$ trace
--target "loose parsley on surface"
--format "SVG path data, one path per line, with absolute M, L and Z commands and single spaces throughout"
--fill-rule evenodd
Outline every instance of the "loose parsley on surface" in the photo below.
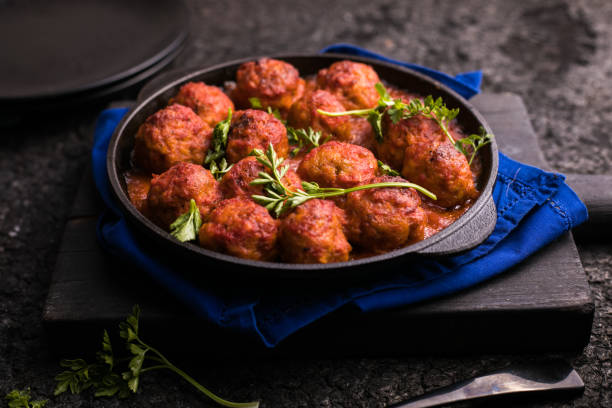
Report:
M 8 408 L 43 408 L 48 402 L 48 400 L 40 400 L 30 401 L 30 388 L 23 390 L 13 390 L 6 395 L 5 398 L 8 402 Z
M 329 116 L 339 116 L 350 115 L 362 117 L 366 117 L 372 126 L 378 141 L 382 142 L 384 138 L 382 130 L 382 118 L 386 113 L 393 123 L 419 115 L 434 120 L 455 148 L 467 157 L 471 153 L 465 150 L 465 146 L 472 146 L 473 150 L 469 161 L 470 165 L 477 150 L 491 141 L 494 135 L 482 131 L 480 135 L 473 134 L 465 138 L 455 141 L 449 130 L 449 123 L 459 114 L 459 108 L 449 109 L 440 97 L 434 99 L 430 94 L 422 101 L 418 98 L 413 98 L 407 104 L 400 99 L 392 98 L 382 83 L 378 83 L 374 86 L 379 95 L 377 106 L 369 109 L 363 109 L 339 112 L 328 112 L 320 109 L 316 110 L 321 114 Z
M 323 188 L 313 182 L 302 182 L 302 189 L 291 191 L 283 184 L 282 179 L 290 167 L 281 165 L 285 159 L 278 157 L 271 143 L 265 153 L 258 149 L 254 149 L 251 153 L 259 162 L 272 171 L 272 175 L 261 171 L 258 178 L 254 180 L 249 184 L 263 186 L 265 195 L 251 195 L 254 200 L 278 217 L 286 210 L 296 207 L 313 198 L 324 198 L 345 195 L 351 192 L 367 189 L 389 187 L 412 188 L 435 200 L 436 196 L 426 189 L 416 184 L 408 182 L 385 182 L 361 185 L 350 188 Z
M 201 392 L 220 405 L 232 408 L 255 408 L 259 406 L 259 402 L 253 402 L 239 403 L 226 400 L 219 397 L 200 384 L 190 376 L 170 362 L 167 358 L 156 349 L 144 342 L 139 336 L 139 322 L 140 308 L 136 305 L 125 321 L 120 323 L 119 330 L 120 337 L 125 340 L 126 348 L 130 354 L 127 359 L 115 359 L 108 332 L 104 331 L 102 346 L 102 351 L 97 352 L 97 362 L 90 364 L 81 359 L 69 360 L 62 360 L 61 366 L 69 369 L 56 376 L 57 386 L 54 393 L 58 395 L 69 390 L 75 394 L 92 387 L 96 397 L 116 395 L 121 398 L 127 397 L 131 393 L 136 393 L 138 389 L 140 376 L 146 372 L 161 369 L 167 369 L 177 374 Z M 123 371 L 118 370 L 117 363 L 127 361 L 127 366 L 123 365 Z M 15 408 L 22 407 L 17 404 Z M 39 408 L 40 406 L 30 408 Z
M 171 235 L 178 239 L 179 241 L 183 242 L 195 240 L 197 238 L 198 232 L 202 224 L 201 216 L 197 205 L 194 199 L 190 199 L 190 207 L 188 212 L 181 215 L 170 225 Z

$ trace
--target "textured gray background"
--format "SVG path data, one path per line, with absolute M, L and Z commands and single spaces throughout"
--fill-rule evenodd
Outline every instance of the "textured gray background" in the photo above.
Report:
M 245 56 L 287 52 L 313 52 L 332 42 L 351 42 L 388 55 L 452 73 L 481 68 L 485 74 L 483 88 L 489 92 L 513 91 L 524 98 L 541 146 L 549 163 L 560 171 L 580 173 L 612 173 L 612 1 L 492 1 L 308 1 L 290 2 L 261 0 L 234 2 L 190 2 L 192 38 L 173 67 L 204 66 Z M 35 396 L 51 396 L 59 357 L 50 355 L 41 323 L 41 313 L 65 219 L 78 182 L 88 158 L 93 122 L 102 105 L 95 105 L 47 117 L 33 116 L 17 127 L 0 129 L 0 384 L 0 396 L 13 388 L 30 386 Z M 534 356 L 477 356 L 457 358 L 414 358 L 315 360 L 300 359 L 259 362 L 202 363 L 202 369 L 192 368 L 196 377 L 219 393 L 240 400 L 259 398 L 265 407 L 379 407 L 467 377 L 487 369 Z M 594 296 L 596 309 L 591 342 L 580 356 L 562 356 L 572 361 L 587 384 L 584 396 L 571 401 L 508 402 L 507 407 L 612 407 L 612 367 L 610 358 L 612 331 L 612 248 L 610 236 L 599 243 L 580 241 L 579 248 Z M 53 397 L 48 407 L 203 407 L 209 404 L 176 377 L 153 373 L 143 379 L 140 394 L 126 401 L 94 399 L 89 395 Z

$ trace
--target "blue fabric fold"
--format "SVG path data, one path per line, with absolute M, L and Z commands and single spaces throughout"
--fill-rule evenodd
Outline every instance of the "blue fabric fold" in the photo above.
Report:
M 575 194 L 565 183 L 562 175 L 551 173 L 520 163 L 500 154 L 499 171 L 493 194 L 497 209 L 498 220 L 494 230 L 487 240 L 476 248 L 460 255 L 438 259 L 422 259 L 417 263 L 410 261 L 404 270 L 397 270 L 353 282 L 331 283 L 314 287 L 302 281 L 287 282 L 282 285 L 271 285 L 267 282 L 257 285 L 234 282 L 230 287 L 220 283 L 188 278 L 156 253 L 152 252 L 126 222 L 114 201 L 106 171 L 106 153 L 111 134 L 128 109 L 108 109 L 101 114 L 96 125 L 92 153 L 94 179 L 97 187 L 108 208 L 100 218 L 98 225 L 98 238 L 103 247 L 112 254 L 132 263 L 189 306 L 203 318 L 219 327 L 259 339 L 268 347 L 273 347 L 288 336 L 320 318 L 344 306 L 353 306 L 365 312 L 409 305 L 421 301 L 453 293 L 481 282 L 509 269 L 587 218 L 586 208 Z M 464 85 L 449 85 L 460 93 L 470 89 L 477 94 L 480 75 L 462 74 L 454 78 L 434 71 L 438 77 L 444 76 Z M 339 45 L 326 48 L 328 52 L 346 52 L 393 61 L 353 46 Z M 432 71 L 421 67 L 420 72 Z

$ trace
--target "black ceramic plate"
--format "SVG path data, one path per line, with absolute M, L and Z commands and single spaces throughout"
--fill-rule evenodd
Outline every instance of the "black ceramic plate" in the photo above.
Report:
M 187 17 L 182 1 L 166 0 L 149 1 L 145 0 L 27 0 L 0 1 L 0 40 L 1 44 L 0 83 L 0 101 L 19 101 L 68 95 L 103 87 L 126 79 L 153 66 L 175 51 L 182 43 L 187 35 Z
M 477 183 L 481 195 L 467 212 L 450 226 L 425 240 L 384 254 L 351 261 L 327 264 L 296 264 L 254 261 L 242 259 L 204 249 L 193 243 L 181 243 L 139 213 L 129 201 L 123 173 L 130 168 L 130 156 L 136 131 L 148 116 L 167 105 L 167 101 L 175 94 L 183 83 L 190 81 L 203 81 L 209 84 L 223 85 L 224 81 L 233 80 L 239 64 L 257 58 L 248 58 L 190 72 L 160 87 L 138 103 L 124 118 L 116 129 L 110 142 L 107 158 L 108 175 L 114 193 L 127 219 L 146 237 L 154 242 L 162 253 L 177 255 L 206 269 L 213 268 L 229 273 L 263 274 L 284 277 L 318 276 L 323 277 L 343 276 L 347 273 L 375 272 L 383 268 L 405 268 L 408 257 L 418 255 L 446 255 L 460 252 L 473 247 L 484 241 L 493 229 L 496 221 L 496 210 L 491 194 L 497 174 L 498 160 L 497 146 L 495 141 L 480 151 L 483 164 L 483 171 Z M 350 59 L 371 64 L 382 79 L 400 88 L 424 95 L 441 96 L 450 108 L 461 108 L 458 120 L 466 132 L 477 132 L 481 126 L 488 132 L 493 132 L 480 114 L 464 99 L 440 83 L 413 71 L 380 61 L 333 54 L 317 55 L 273 56 L 295 65 L 303 76 L 310 75 L 338 60 Z

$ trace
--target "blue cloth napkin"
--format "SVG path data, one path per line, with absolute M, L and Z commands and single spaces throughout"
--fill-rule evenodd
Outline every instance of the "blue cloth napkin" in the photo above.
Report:
M 128 261 L 149 275 L 205 319 L 219 327 L 234 331 L 238 334 L 259 338 L 267 347 L 273 347 L 297 330 L 342 307 L 355 307 L 366 312 L 402 306 L 452 293 L 471 286 L 490 278 L 517 264 L 573 227 L 585 221 L 587 217 L 586 209 L 574 192 L 564 183 L 564 177 L 516 162 L 501 154 L 499 158 L 499 171 L 493 194 L 497 209 L 498 221 L 491 236 L 478 247 L 460 255 L 439 259 L 421 259 L 419 263 L 407 262 L 405 270 L 393 270 L 355 281 L 311 285 L 306 281 L 253 283 L 243 284 L 235 281 L 230 285 L 206 280 L 206 274 L 211 271 L 202 271 L 202 279 L 189 279 L 182 271 L 174 270 L 172 264 L 149 250 L 140 238 L 127 224 L 114 200 L 106 173 L 106 156 L 108 144 L 114 129 L 128 109 L 109 109 L 101 113 L 95 128 L 92 156 L 95 183 L 108 208 L 100 218 L 98 225 L 98 238 L 103 247 L 111 253 Z M 478 92 L 480 73 L 474 73 L 453 77 L 418 66 L 420 72 L 435 73 L 436 80 L 443 77 L 446 84 L 465 95 L 470 96 Z M 390 60 L 353 46 L 341 45 L 325 49 L 329 52 L 342 52 Z

